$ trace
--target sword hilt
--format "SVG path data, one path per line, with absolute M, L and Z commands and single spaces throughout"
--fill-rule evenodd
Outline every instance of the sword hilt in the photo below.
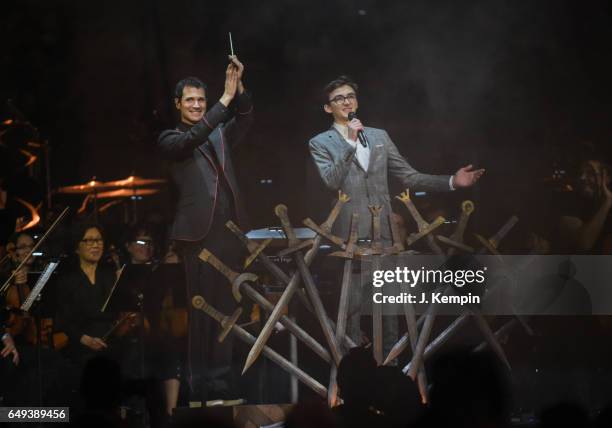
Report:
M 331 211 L 327 219 L 320 225 L 321 229 L 328 231 L 331 231 L 332 227 L 340 212 L 345 203 L 349 201 L 351 198 L 340 190 L 338 192 L 338 199 Z
M 202 261 L 209 263 L 211 265 L 226 277 L 230 282 L 234 282 L 239 275 L 239 274 L 231 269 L 209 251 L 205 248 L 200 252 L 199 257 Z
M 288 214 L 288 210 L 287 206 L 283 204 L 280 204 L 275 207 L 275 213 L 280 220 L 283 228 L 287 237 L 288 242 L 289 246 L 298 245 L 299 241 L 291 224 Z
M 406 242 L 406 246 L 410 246 L 423 237 L 428 235 L 445 222 L 445 217 L 439 216 L 430 224 L 424 229 L 416 233 L 414 233 L 407 237 Z
M 237 308 L 234 312 L 231 317 L 225 315 L 207 303 L 201 295 L 197 295 L 192 298 L 192 306 L 196 309 L 201 310 L 221 324 L 222 330 L 218 338 L 219 342 L 222 342 L 234 326 L 242 312 L 242 308 Z
M 221 323 L 225 316 L 220 312 L 208 304 L 205 300 L 201 295 L 197 295 L 192 298 L 192 306 L 196 309 L 200 310 L 204 312 L 217 321 Z
M 415 221 L 417 225 L 419 232 L 427 228 L 430 225 L 423 218 L 412 201 L 409 195 L 409 189 L 407 189 L 395 198 L 400 200 L 406 207 Z
M 463 201 L 461 206 L 463 214 L 470 215 L 474 210 L 474 203 L 470 200 L 466 200 L 464 201 Z
M 461 205 L 461 212 L 459 220 L 455 230 L 449 237 L 449 239 L 455 242 L 451 244 L 447 243 L 452 246 L 448 250 L 447 254 L 450 256 L 455 254 L 457 249 L 461 249 L 466 252 L 466 248 L 461 248 L 453 244 L 458 244 L 463 245 L 464 239 L 464 235 L 467 225 L 470 216 L 474 210 L 474 203 L 469 200 L 464 200 Z
M 486 251 L 493 255 L 501 255 L 498 251 L 496 246 L 490 241 L 478 234 L 474 234 L 474 235 L 481 244 Z
M 226 227 L 231 231 L 244 243 L 247 248 L 249 252 L 254 252 L 257 247 L 257 243 L 248 238 L 244 233 L 233 221 L 229 220 L 226 224 Z
M 458 224 L 455 232 L 451 236 L 451 238 L 459 242 L 463 242 L 463 236 L 470 216 L 474 210 L 474 203 L 469 200 L 464 200 L 461 206 L 462 210 Z

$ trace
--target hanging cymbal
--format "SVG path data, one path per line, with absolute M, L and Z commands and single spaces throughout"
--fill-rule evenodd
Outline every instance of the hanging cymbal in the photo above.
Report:
M 87 183 L 79 185 L 76 185 L 61 187 L 55 190 L 58 193 L 73 194 L 87 194 L 94 193 L 116 189 L 120 186 L 113 185 L 95 180 L 92 180 Z
M 159 193 L 159 189 L 116 189 L 118 190 L 107 191 L 97 194 L 98 199 L 123 198 L 127 198 L 135 196 L 139 197 L 151 195 Z
M 167 180 L 163 179 L 149 178 L 144 178 L 136 176 L 130 176 L 126 178 L 121 180 L 119 180 L 106 182 L 106 184 L 114 186 L 118 188 L 127 188 L 140 187 L 165 184 Z

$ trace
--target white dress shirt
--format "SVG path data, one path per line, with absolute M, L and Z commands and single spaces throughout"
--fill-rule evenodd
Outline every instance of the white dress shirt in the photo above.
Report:
M 351 140 L 348 135 L 348 126 L 341 125 L 334 122 L 333 125 L 335 129 L 339 132 L 346 142 L 356 149 L 356 157 L 359 163 L 366 172 L 369 164 L 370 152 L 370 146 L 363 147 L 360 142 Z M 451 191 L 454 191 L 455 189 L 453 181 L 453 175 L 451 175 L 449 179 L 449 187 Z
M 351 140 L 348 134 L 348 126 L 344 126 L 337 123 L 332 124 L 336 130 L 340 133 L 346 142 L 356 149 L 356 156 L 357 160 L 362 168 L 367 171 L 369 163 L 370 153 L 370 147 L 363 147 L 360 142 Z

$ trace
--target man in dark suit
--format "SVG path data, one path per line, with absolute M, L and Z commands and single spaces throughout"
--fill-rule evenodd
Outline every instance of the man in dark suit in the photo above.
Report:
M 225 87 L 222 97 L 208 110 L 207 88 L 199 79 L 190 77 L 179 81 L 175 91 L 175 105 L 180 114 L 180 121 L 175 129 L 163 131 L 158 139 L 158 146 L 165 158 L 170 161 L 170 173 L 178 191 L 178 202 L 173 223 L 170 230 L 170 238 L 176 241 L 185 267 L 189 298 L 197 294 L 202 295 L 211 304 L 227 314 L 235 307 L 227 288 L 221 285 L 226 279 L 208 265 L 199 260 L 198 255 L 202 248 L 207 248 L 221 259 L 231 264 L 238 251 L 236 240 L 228 239 L 224 225 L 229 220 L 235 220 L 244 227 L 246 222 L 230 153 L 230 146 L 241 140 L 252 122 L 252 104 L 242 82 L 244 65 L 233 55 L 226 71 Z M 189 333 L 189 377 L 192 393 L 192 401 L 203 401 L 219 398 L 234 398 L 232 389 L 233 379 L 231 366 L 232 346 L 230 337 L 220 345 L 217 341 L 219 325 L 204 313 L 191 310 Z

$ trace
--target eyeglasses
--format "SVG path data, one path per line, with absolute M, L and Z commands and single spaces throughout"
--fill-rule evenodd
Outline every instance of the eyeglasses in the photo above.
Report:
M 81 242 L 85 244 L 87 246 L 93 246 L 96 244 L 102 245 L 104 241 L 102 238 L 89 238 L 85 239 L 82 239 Z
M 350 93 L 345 96 L 341 95 L 339 95 L 335 97 L 329 101 L 330 103 L 339 104 L 343 104 L 347 101 L 350 103 L 356 101 L 357 97 L 355 93 Z
M 151 239 L 139 239 L 141 238 L 134 240 L 133 242 L 139 245 L 146 246 L 152 246 L 153 244 L 153 240 Z

